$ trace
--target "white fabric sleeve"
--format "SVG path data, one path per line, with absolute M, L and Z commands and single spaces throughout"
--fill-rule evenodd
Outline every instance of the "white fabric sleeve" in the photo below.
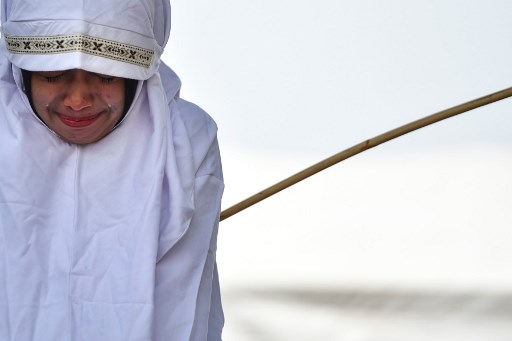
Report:
M 217 265 L 215 264 L 213 277 L 212 290 L 211 301 L 209 318 L 208 331 L 207 341 L 217 341 L 222 339 L 222 331 L 224 324 L 224 316 L 222 308 L 220 290 L 218 273 L 217 269 Z
M 220 341 L 224 321 L 220 296 L 219 282 L 216 265 L 217 236 L 222 194 L 224 188 L 219 150 L 216 135 L 216 126 L 212 119 L 199 108 L 179 98 L 175 107 L 180 113 L 176 119 L 186 127 L 192 152 L 192 163 L 196 170 L 193 195 L 194 211 L 190 224 L 185 233 L 179 240 L 157 263 L 155 297 L 155 340 L 197 340 Z

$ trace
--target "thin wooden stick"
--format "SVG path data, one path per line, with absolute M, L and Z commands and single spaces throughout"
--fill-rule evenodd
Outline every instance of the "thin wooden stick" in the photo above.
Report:
M 456 115 L 475 109 L 512 96 L 512 87 L 470 101 L 425 117 L 394 129 L 370 139 L 364 141 L 334 155 L 299 172 L 261 191 L 221 212 L 220 219 L 221 221 L 275 194 L 319 172 L 340 162 L 374 147 L 403 135 Z

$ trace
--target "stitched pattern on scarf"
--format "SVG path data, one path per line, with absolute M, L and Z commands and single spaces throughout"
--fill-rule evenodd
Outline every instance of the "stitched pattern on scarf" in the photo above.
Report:
M 76 34 L 74 35 L 66 35 L 39 37 L 4 36 L 6 41 L 7 49 L 13 53 L 24 54 L 54 54 L 70 52 L 82 52 L 128 63 L 148 68 L 150 67 L 154 51 L 147 49 L 106 39 L 84 35 Z

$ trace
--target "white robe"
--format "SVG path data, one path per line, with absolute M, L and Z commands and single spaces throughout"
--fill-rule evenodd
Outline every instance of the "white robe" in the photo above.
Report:
M 90 145 L 78 146 L 63 141 L 38 120 L 32 111 L 24 92 L 19 68 L 10 62 L 20 56 L 8 52 L 2 40 L 0 53 L 0 340 L 24 341 L 29 340 L 109 341 L 150 340 L 220 340 L 223 320 L 215 258 L 217 233 L 223 182 L 215 123 L 203 110 L 179 97 L 180 80 L 166 65 L 156 62 L 157 71 L 141 79 L 134 101 L 122 124 L 103 139 Z M 91 61 L 77 60 L 74 66 L 86 69 L 103 68 L 100 56 Z M 66 60 L 66 56 L 84 54 L 79 51 L 58 56 L 57 60 Z M 117 61 L 117 70 L 123 70 L 122 62 Z

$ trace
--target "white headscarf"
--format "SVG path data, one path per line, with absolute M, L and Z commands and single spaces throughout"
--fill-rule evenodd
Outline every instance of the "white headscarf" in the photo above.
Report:
M 206 340 L 219 340 L 223 322 L 215 264 L 216 238 L 223 182 L 214 122 L 198 107 L 179 98 L 180 79 L 159 60 L 170 32 L 170 6 L 167 0 L 2 0 L 2 35 L 0 65 L 0 219 L 0 340 Z M 24 93 L 20 68 L 33 71 L 75 69 L 141 80 L 135 98 L 122 125 L 98 142 L 82 146 L 67 143 L 54 134 L 36 118 Z
M 78 68 L 101 73 L 108 69 L 108 75 L 136 79 L 147 79 L 156 72 L 161 55 L 169 37 L 170 27 L 170 6 L 167 0 L 110 0 L 106 1 L 84 0 L 41 1 L 37 0 L 3 0 L 2 5 L 2 30 L 9 52 L 9 58 L 13 64 L 21 68 L 33 71 L 52 71 Z

